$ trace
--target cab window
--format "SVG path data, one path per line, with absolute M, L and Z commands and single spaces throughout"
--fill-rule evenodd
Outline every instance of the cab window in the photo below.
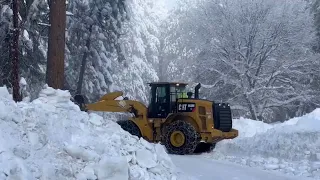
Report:
M 176 86 L 172 86 L 170 87 L 171 101 L 176 101 L 176 99 L 183 98 L 187 98 L 186 87 Z

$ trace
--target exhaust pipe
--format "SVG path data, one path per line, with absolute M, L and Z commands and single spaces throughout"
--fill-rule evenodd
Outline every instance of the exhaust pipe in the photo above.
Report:
M 199 89 L 201 88 L 201 84 L 199 83 L 195 88 L 195 99 L 199 99 Z

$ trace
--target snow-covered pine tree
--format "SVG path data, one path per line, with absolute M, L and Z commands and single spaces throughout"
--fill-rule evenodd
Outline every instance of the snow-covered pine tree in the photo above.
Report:
M 20 38 L 21 51 L 20 58 L 21 76 L 25 77 L 26 80 L 31 93 L 31 97 L 33 98 L 37 96 L 39 91 L 45 83 L 46 64 L 47 54 L 47 48 L 48 42 L 47 42 L 49 22 L 49 7 L 46 1 L 36 0 L 21 1 L 22 5 L 20 7 L 20 14 L 22 18 L 22 32 Z
M 94 101 L 102 95 L 111 91 L 122 90 L 130 97 L 146 102 L 148 93 L 147 82 L 156 81 L 158 78 L 156 72 L 158 61 L 160 32 L 158 30 L 159 23 L 166 15 L 166 11 L 159 11 L 158 3 L 162 1 L 141 0 L 137 1 L 125 0 L 95 1 L 73 0 L 69 0 L 67 6 L 66 54 L 66 75 L 65 88 L 70 90 L 73 95 L 76 91 L 79 78 L 79 74 L 82 61 L 86 58 L 86 65 L 82 89 L 82 93 L 87 95 L 90 100 Z M 22 33 L 20 38 L 21 50 L 21 74 L 26 80 L 31 92 L 32 98 L 36 96 L 40 88 L 44 85 L 45 81 L 48 30 L 49 22 L 49 8 L 46 1 L 40 1 L 32 0 L 23 2 L 20 14 L 22 18 Z M 11 10 L 2 5 L 1 10 L 0 28 L 5 30 L 10 22 Z M 4 58 L 0 68 L 3 68 L 8 59 Z M 4 31 L 1 31 L 1 40 L 5 40 Z M 1 78 L 5 77 L 5 71 L 1 71 Z M 0 51 L 6 52 L 4 47 Z M 89 41 L 91 46 L 87 46 Z M 2 42 L 2 46 L 6 47 Z
M 161 22 L 166 15 L 166 12 L 162 3 L 164 1 L 140 0 L 127 0 L 128 10 L 128 14 L 131 20 L 123 24 L 123 35 L 120 41 L 123 47 L 126 59 L 126 62 L 116 65 L 120 68 L 123 64 L 125 68 L 117 72 L 113 76 L 115 83 L 114 89 L 122 90 L 127 94 L 129 98 L 133 98 L 141 101 L 147 103 L 148 101 L 149 88 L 147 83 L 155 81 L 158 81 L 157 71 L 159 59 L 158 60 L 160 49 L 160 31 L 158 30 Z
M 19 3 L 20 4 L 19 11 L 21 29 L 19 45 L 20 52 L 19 57 L 19 63 L 21 76 L 26 77 L 27 84 L 33 84 L 29 88 L 32 93 L 33 97 L 36 95 L 39 89 L 44 82 L 45 72 L 44 64 L 45 65 L 46 50 L 47 24 L 48 20 L 47 16 L 48 12 L 48 4 L 44 1 L 40 1 L 34 0 L 24 1 L 20 0 Z M 11 87 L 8 77 L 10 77 L 10 63 L 8 51 L 9 45 L 9 27 L 12 23 L 12 10 L 10 6 L 10 1 L 1 1 L 0 26 L 1 31 L 0 36 L 1 47 L 0 50 L 1 57 L 0 64 L 0 85 L 4 85 Z
M 11 87 L 10 80 L 10 73 L 11 65 L 9 59 L 9 51 L 10 45 L 9 47 L 10 34 L 10 30 L 9 28 L 12 23 L 12 10 L 10 7 L 10 2 L 8 1 L 4 1 L 6 2 L 1 2 L 0 7 L 0 86 L 7 85 L 5 86 Z
M 161 14 L 154 12 L 159 12 L 153 1 L 148 0 L 132 1 L 128 0 L 124 1 L 118 1 L 70 1 L 69 11 L 73 14 L 68 21 L 69 25 L 67 47 L 68 47 L 67 76 L 69 88 L 75 91 L 78 80 L 81 61 L 85 58 L 87 62 L 83 85 L 83 94 L 86 94 L 91 100 L 95 100 L 102 95 L 111 91 L 121 90 L 125 92 L 126 96 L 147 102 L 147 82 L 158 80 L 154 65 L 158 64 L 158 54 L 159 42 L 158 37 L 159 33 L 157 29 Z M 90 40 L 90 47 L 87 46 Z
M 127 19 L 124 1 L 95 1 L 70 1 L 69 10 L 73 15 L 69 18 L 68 23 L 67 48 L 68 48 L 67 59 L 67 80 L 68 88 L 72 91 L 76 90 L 82 60 L 85 59 L 86 64 L 83 87 L 83 93 L 87 95 L 89 99 L 96 99 L 102 95 L 110 91 L 110 87 L 113 81 L 111 76 L 113 68 L 113 63 L 124 61 L 124 57 L 118 41 L 120 34 L 121 24 Z M 89 41 L 91 47 L 87 47 Z

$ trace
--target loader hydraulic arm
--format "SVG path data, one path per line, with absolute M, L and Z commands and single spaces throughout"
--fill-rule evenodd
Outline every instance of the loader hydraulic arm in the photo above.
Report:
M 124 100 L 118 100 L 116 99 L 124 94 L 121 92 L 114 92 L 105 95 L 96 102 L 87 104 L 84 101 L 84 97 L 81 95 L 75 95 L 74 99 L 81 109 L 86 111 L 90 110 L 91 111 L 114 112 L 127 112 L 132 113 L 137 117 L 146 117 L 147 115 L 147 107 L 143 104 L 137 101 L 129 100 L 128 101 L 126 97 Z

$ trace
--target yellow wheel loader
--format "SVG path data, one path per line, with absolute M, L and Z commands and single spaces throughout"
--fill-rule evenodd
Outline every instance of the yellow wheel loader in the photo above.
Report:
M 150 102 L 148 107 L 139 101 L 130 100 L 126 97 L 121 99 L 123 92 L 115 92 L 105 95 L 97 102 L 87 104 L 84 95 L 75 95 L 74 100 L 80 107 L 84 111 L 122 112 L 132 113 L 134 116 L 126 120 L 116 121 L 123 129 L 136 136 L 141 137 L 150 142 L 160 143 L 164 145 L 170 154 L 186 154 L 206 152 L 213 150 L 217 142 L 226 139 L 232 139 L 238 136 L 238 130 L 232 128 L 232 118 L 230 106 L 226 103 L 217 103 L 199 98 L 199 90 L 202 84 L 198 84 L 195 88 L 194 97 L 192 92 L 186 92 L 187 83 L 159 82 L 149 83 L 151 92 L 150 97 Z

